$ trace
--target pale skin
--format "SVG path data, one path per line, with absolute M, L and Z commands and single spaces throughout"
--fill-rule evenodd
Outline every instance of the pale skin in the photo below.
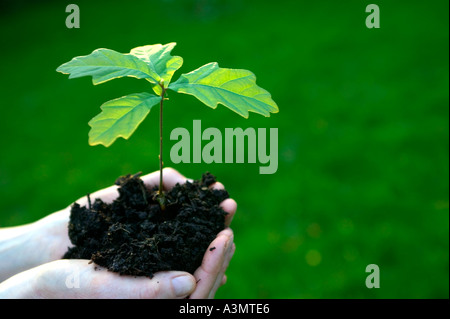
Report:
M 218 288 L 226 282 L 225 272 L 235 251 L 234 236 L 229 226 L 238 206 L 233 199 L 227 199 L 221 203 L 221 207 L 228 213 L 225 220 L 226 229 L 219 233 L 213 242 L 209 245 L 213 250 L 207 249 L 201 265 L 192 275 L 186 272 L 176 271 L 157 272 L 152 279 L 145 277 L 121 276 L 96 265 L 88 260 L 66 260 L 60 259 L 71 245 L 67 232 L 70 210 L 70 206 L 33 223 L 16 227 L 0 228 L 0 298 L 100 298 L 104 299 L 115 298 L 152 299 L 163 298 L 167 299 L 178 298 L 214 298 Z M 178 183 L 182 184 L 189 180 L 174 169 L 164 168 L 164 189 L 169 190 Z M 116 185 L 91 194 L 91 198 L 100 198 L 106 202 L 112 202 L 118 195 Z M 158 171 L 141 177 L 148 188 L 159 185 L 160 175 Z M 85 196 L 77 201 L 80 205 L 88 205 L 87 200 Z M 219 181 L 210 186 L 217 189 L 225 188 Z

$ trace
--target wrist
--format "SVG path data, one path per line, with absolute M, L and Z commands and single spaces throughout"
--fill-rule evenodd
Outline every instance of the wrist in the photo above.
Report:
M 50 215 L 33 223 L 21 226 L 2 229 L 0 231 L 0 268 L 0 282 L 16 274 L 27 270 L 42 264 L 61 258 L 66 250 L 70 243 L 67 232 L 67 228 L 69 217 L 69 210 L 66 209 Z
M 19 273 L 0 283 L 0 299 L 27 299 L 38 298 L 37 294 L 35 293 L 37 269 L 33 267 L 32 269 Z

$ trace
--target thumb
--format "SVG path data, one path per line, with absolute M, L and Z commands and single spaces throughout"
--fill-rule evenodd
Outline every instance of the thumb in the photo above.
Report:
M 86 260 L 59 260 L 39 266 L 28 271 L 27 278 L 34 278 L 31 281 L 33 288 L 28 298 L 47 298 L 70 299 L 80 298 L 93 299 L 97 298 L 106 299 L 161 299 L 184 298 L 191 294 L 195 288 L 196 284 L 195 278 L 190 274 L 185 272 L 175 271 L 159 272 L 155 274 L 153 278 L 144 277 L 122 276 L 117 273 L 113 273 Z M 18 284 L 27 285 L 31 284 L 18 279 Z M 34 276 L 29 273 L 33 272 Z

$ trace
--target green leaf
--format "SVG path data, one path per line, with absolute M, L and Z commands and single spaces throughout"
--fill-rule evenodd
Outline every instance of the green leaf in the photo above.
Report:
M 154 45 L 148 45 L 135 48 L 130 51 L 131 55 L 135 56 L 145 62 L 154 73 L 159 76 L 158 83 L 160 83 L 161 79 L 164 80 L 164 87 L 167 88 L 174 74 L 183 64 L 183 59 L 178 56 L 171 56 L 170 53 L 176 45 L 176 43 L 170 43 L 165 45 L 158 44 Z M 153 88 L 156 94 L 161 95 L 162 91 L 160 85 L 154 85 Z
M 211 63 L 202 67 L 187 74 L 183 74 L 177 81 L 169 85 L 169 88 L 177 92 L 192 95 L 211 108 L 215 109 L 218 104 L 222 104 L 247 119 L 250 111 L 261 114 L 267 117 L 272 113 L 278 113 L 278 107 L 271 97 L 270 93 L 256 85 L 256 77 L 252 72 L 245 70 L 219 68 L 218 63 Z
M 102 112 L 93 118 L 89 123 L 91 127 L 89 134 L 89 145 L 95 145 L 102 144 L 107 147 L 111 145 L 118 137 L 129 138 L 148 114 L 153 106 L 157 104 L 161 101 L 161 97 L 149 93 L 143 92 L 129 95 L 106 102 L 101 106 Z
M 124 54 L 108 49 L 97 49 L 89 55 L 76 57 L 57 68 L 57 71 L 66 74 L 70 74 L 69 78 L 77 78 L 85 76 L 92 76 L 93 84 L 96 85 L 116 78 L 125 77 L 133 77 L 141 79 L 147 79 L 155 83 L 159 83 L 160 78 L 145 62 L 133 55 L 129 54 Z

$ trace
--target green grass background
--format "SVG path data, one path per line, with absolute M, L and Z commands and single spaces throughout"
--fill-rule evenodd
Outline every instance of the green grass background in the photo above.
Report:
M 368 29 L 365 25 L 367 1 L 160 0 L 134 1 L 80 1 L 81 29 L 65 28 L 65 1 L 2 1 L 0 17 L 1 64 L 0 163 L 0 226 L 11 226 L 34 221 L 69 204 L 87 193 L 111 185 L 119 175 L 141 171 L 148 173 L 158 169 L 158 109 L 154 110 L 128 141 L 121 139 L 109 148 L 88 146 L 88 121 L 99 112 L 99 106 L 105 101 L 131 93 L 151 90 L 145 81 L 128 78 L 93 86 L 89 78 L 71 80 L 54 70 L 75 56 L 85 55 L 102 46 L 124 53 L 139 45 L 178 42 L 173 54 L 184 57 L 185 63 L 174 78 L 215 60 L 223 67 L 250 69 L 257 75 L 259 85 L 271 92 L 281 111 L 268 119 L 253 113 L 247 121 L 222 106 L 213 111 L 190 96 L 171 94 L 165 110 L 166 165 L 175 167 L 188 177 L 198 178 L 206 170 L 213 172 L 240 205 L 233 223 L 237 251 L 228 271 L 228 282 L 216 295 L 220 298 L 449 298 L 449 150 L 448 1 L 376 1 L 381 11 L 381 29 Z M 203 128 L 216 127 L 223 132 L 226 127 L 279 127 L 279 169 L 275 175 L 258 175 L 258 164 L 171 164 L 167 155 L 174 142 L 169 140 L 171 129 L 184 126 L 192 132 L 192 119 L 201 119 Z M 381 289 L 367 289 L 365 267 L 372 262 L 380 266 Z

